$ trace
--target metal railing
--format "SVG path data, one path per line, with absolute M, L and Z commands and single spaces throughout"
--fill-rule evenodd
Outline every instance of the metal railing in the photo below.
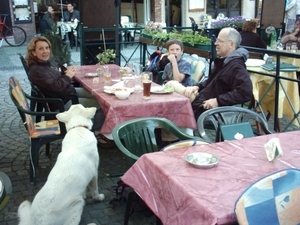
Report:
M 134 54 L 138 51 L 140 52 L 140 63 L 145 65 L 145 52 L 148 56 L 152 53 L 147 52 L 147 47 L 145 43 L 141 43 L 139 40 L 127 41 L 124 39 L 123 34 L 127 32 L 141 33 L 142 28 L 137 27 L 131 28 L 89 28 L 85 28 L 82 23 L 79 27 L 79 35 L 80 39 L 81 65 L 84 65 L 86 56 L 88 53 L 87 47 L 96 48 L 96 49 L 104 45 L 104 41 L 103 37 L 96 40 L 94 42 L 84 41 L 86 34 L 91 33 L 99 33 L 99 37 L 104 32 L 114 32 L 115 36 L 114 40 L 108 42 L 106 39 L 106 44 L 112 46 L 112 48 L 116 49 L 116 64 L 119 66 L 122 58 L 125 63 L 124 66 L 129 62 Z M 294 82 L 300 82 L 299 80 L 295 79 L 288 78 L 280 75 L 280 68 L 277 66 L 276 68 L 275 75 L 266 73 L 254 72 L 265 76 L 269 76 L 274 77 L 275 91 L 275 104 L 274 115 L 272 115 L 274 119 L 274 130 L 278 132 L 278 122 L 279 94 L 280 86 L 283 86 L 280 82 L 281 79 L 288 80 Z M 295 58 L 300 58 L 300 54 L 288 52 L 263 49 L 241 46 L 247 49 L 251 53 L 258 53 L 271 55 L 276 58 L 276 65 L 281 65 L 280 64 L 280 57 L 283 56 Z M 133 50 L 130 56 L 124 56 L 121 51 L 123 46 L 130 45 L 128 44 L 132 44 L 136 45 Z M 290 121 L 284 131 L 291 125 L 294 120 L 296 120 L 300 123 L 299 117 L 300 113 L 299 109 L 294 109 L 292 105 L 290 106 L 294 111 L 294 117 L 292 121 Z M 211 53 L 207 58 L 210 62 L 210 67 L 212 61 L 215 57 L 214 37 L 212 37 L 212 46 Z M 176 27 L 176 29 L 181 30 L 188 29 L 192 29 L 192 27 Z M 168 27 L 164 29 L 170 30 L 174 29 L 174 27 Z M 98 49 L 99 53 L 104 50 L 102 49 Z M 284 90 L 285 93 L 287 97 L 286 89 Z M 192 54 L 192 52 L 190 51 L 187 53 Z M 194 51 L 197 53 L 197 50 Z

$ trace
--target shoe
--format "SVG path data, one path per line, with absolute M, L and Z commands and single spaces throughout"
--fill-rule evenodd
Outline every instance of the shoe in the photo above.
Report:
M 98 143 L 98 147 L 99 146 L 103 148 L 111 148 L 115 146 L 115 145 L 114 141 L 109 139 L 103 135 L 102 134 L 98 134 L 96 137 Z

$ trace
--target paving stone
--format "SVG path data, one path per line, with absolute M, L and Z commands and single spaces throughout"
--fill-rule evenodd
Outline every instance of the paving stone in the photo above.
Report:
M 29 183 L 29 140 L 25 128 L 15 107 L 11 101 L 8 92 L 8 80 L 10 76 L 15 76 L 20 82 L 23 87 L 25 92 L 30 93 L 30 84 L 19 58 L 18 53 L 26 55 L 26 46 L 14 47 L 3 45 L 0 49 L 1 52 L 0 57 L 0 104 L 1 108 L 0 117 L 0 170 L 4 172 L 10 177 L 13 187 L 13 193 L 6 207 L 0 213 L 0 225 L 14 225 L 18 224 L 17 210 L 20 203 L 26 200 L 32 201 L 37 192 L 40 190 L 46 181 L 48 175 L 54 165 L 61 148 L 61 142 L 59 141 L 51 144 L 51 154 L 49 157 L 45 155 L 45 148 L 42 147 L 40 153 L 39 167 L 37 169 L 37 184 L 34 186 Z M 83 211 L 81 225 L 93 222 L 97 224 L 122 225 L 124 218 L 125 204 L 113 208 L 109 201 L 115 197 L 115 193 L 112 188 L 120 178 L 116 177 L 106 177 L 107 173 L 114 171 L 118 172 L 125 171 L 128 166 L 123 161 L 124 157 L 116 147 L 111 149 L 100 149 L 99 186 L 100 192 L 105 194 L 105 200 L 98 203 L 89 198 L 88 199 Z M 80 52 L 72 51 L 72 65 L 80 65 Z M 155 224 L 148 218 L 139 217 L 137 223 L 132 220 L 129 224 Z

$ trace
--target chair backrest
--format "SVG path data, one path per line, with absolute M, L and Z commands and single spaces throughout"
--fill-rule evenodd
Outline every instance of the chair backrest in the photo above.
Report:
M 180 140 L 197 139 L 197 137 L 191 136 L 186 134 L 179 130 L 179 129 L 174 123 L 169 120 L 164 118 L 152 117 L 148 117 L 144 118 L 140 118 L 127 121 L 122 123 L 118 125 L 114 128 L 112 133 L 113 139 L 120 150 L 126 155 L 132 159 L 136 160 L 142 155 L 146 153 L 153 152 L 160 150 L 157 144 L 156 135 L 155 129 L 160 128 L 164 128 L 169 131 L 173 134 Z
M 132 22 L 131 16 L 127 15 L 122 15 L 121 18 L 121 24 L 122 26 L 127 23 L 130 22 Z
M 34 133 L 35 133 L 36 129 L 33 117 L 31 115 L 23 113 L 18 107 L 28 111 L 30 110 L 28 101 L 27 100 L 25 96 L 25 94 L 22 87 L 19 82 L 15 77 L 10 77 L 9 80 L 9 93 L 11 98 L 13 102 L 17 107 L 24 124 L 25 124 L 27 130 L 30 136 Z
M 191 62 L 191 79 L 192 77 L 193 84 L 197 84 L 200 81 L 204 74 L 205 68 L 205 63 L 203 61 L 199 60 L 195 60 Z
M 220 132 L 220 125 L 239 124 L 237 123 L 249 122 L 253 127 L 254 123 L 256 127 L 258 123 L 265 134 L 269 134 L 273 133 L 269 128 L 269 126 L 267 122 L 262 116 L 255 112 L 251 110 L 245 108 L 234 106 L 222 106 L 224 107 L 219 107 L 208 110 L 202 113 L 199 117 L 197 121 L 197 126 L 199 135 L 205 140 L 209 142 L 217 142 L 222 140 Z M 215 132 L 215 140 L 212 140 L 207 133 L 205 129 L 214 130 Z M 254 135 L 261 135 L 261 134 L 254 130 Z
M 300 215 L 299 211 L 300 207 L 300 170 L 296 169 L 284 169 L 268 175 L 251 184 L 241 195 L 237 200 L 234 209 L 235 214 L 239 224 L 257 225 L 260 224 L 300 224 Z
M 49 136 L 64 136 L 66 132 L 64 123 L 60 122 L 56 119 L 52 120 L 48 120 L 52 115 L 52 117 L 58 113 L 54 112 L 53 113 L 49 112 L 38 112 L 34 111 L 29 108 L 29 104 L 27 99 L 31 99 L 32 98 L 23 91 L 22 87 L 19 82 L 15 77 L 9 77 L 9 94 L 13 103 L 15 104 L 21 117 L 26 129 L 28 133 L 31 138 L 46 138 Z M 59 99 L 35 98 L 39 100 L 44 102 L 51 101 L 59 103 L 59 112 L 64 112 L 63 106 L 63 102 Z M 34 116 L 40 116 L 45 118 L 45 120 L 38 123 L 34 123 Z
M 19 53 L 19 57 L 23 66 L 24 69 L 28 77 L 29 73 L 29 68 L 25 59 L 22 54 Z

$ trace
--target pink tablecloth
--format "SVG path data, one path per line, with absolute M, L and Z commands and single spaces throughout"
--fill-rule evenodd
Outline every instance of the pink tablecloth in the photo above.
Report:
M 216 143 L 207 145 L 190 147 L 170 151 L 145 154 L 124 174 L 122 180 L 136 190 L 155 214 L 160 218 L 164 225 L 204 225 L 229 224 L 236 221 L 234 214 L 234 204 L 240 194 L 254 181 L 267 174 L 281 169 L 300 166 L 300 131 L 295 131 L 291 132 L 281 133 L 233 141 Z M 217 166 L 209 169 L 204 169 L 194 168 L 185 161 L 185 156 L 190 153 L 199 151 L 211 153 L 218 156 L 220 160 Z M 264 143 L 277 136 L 280 140 L 284 155 L 278 158 L 273 162 L 268 162 L 264 149 Z
M 75 78 L 81 85 L 95 96 L 99 102 L 100 105 L 106 116 L 105 120 L 100 132 L 103 134 L 110 134 L 115 126 L 120 123 L 131 119 L 151 116 L 168 118 L 178 126 L 195 130 L 197 127 L 189 99 L 176 93 L 166 94 L 151 94 L 151 100 L 142 100 L 142 91 L 134 91 L 127 100 L 119 100 L 113 95 L 108 94 L 104 92 L 104 84 L 103 77 L 99 77 L 99 82 L 93 82 L 93 78 L 85 77 L 86 72 L 96 72 L 96 69 L 103 66 L 95 65 L 90 65 L 88 66 L 78 66 L 76 69 L 76 74 Z M 119 66 L 111 64 L 109 66 L 112 75 L 112 79 L 120 79 L 118 71 L 119 71 Z M 111 85 L 112 85 L 117 82 L 112 82 Z

